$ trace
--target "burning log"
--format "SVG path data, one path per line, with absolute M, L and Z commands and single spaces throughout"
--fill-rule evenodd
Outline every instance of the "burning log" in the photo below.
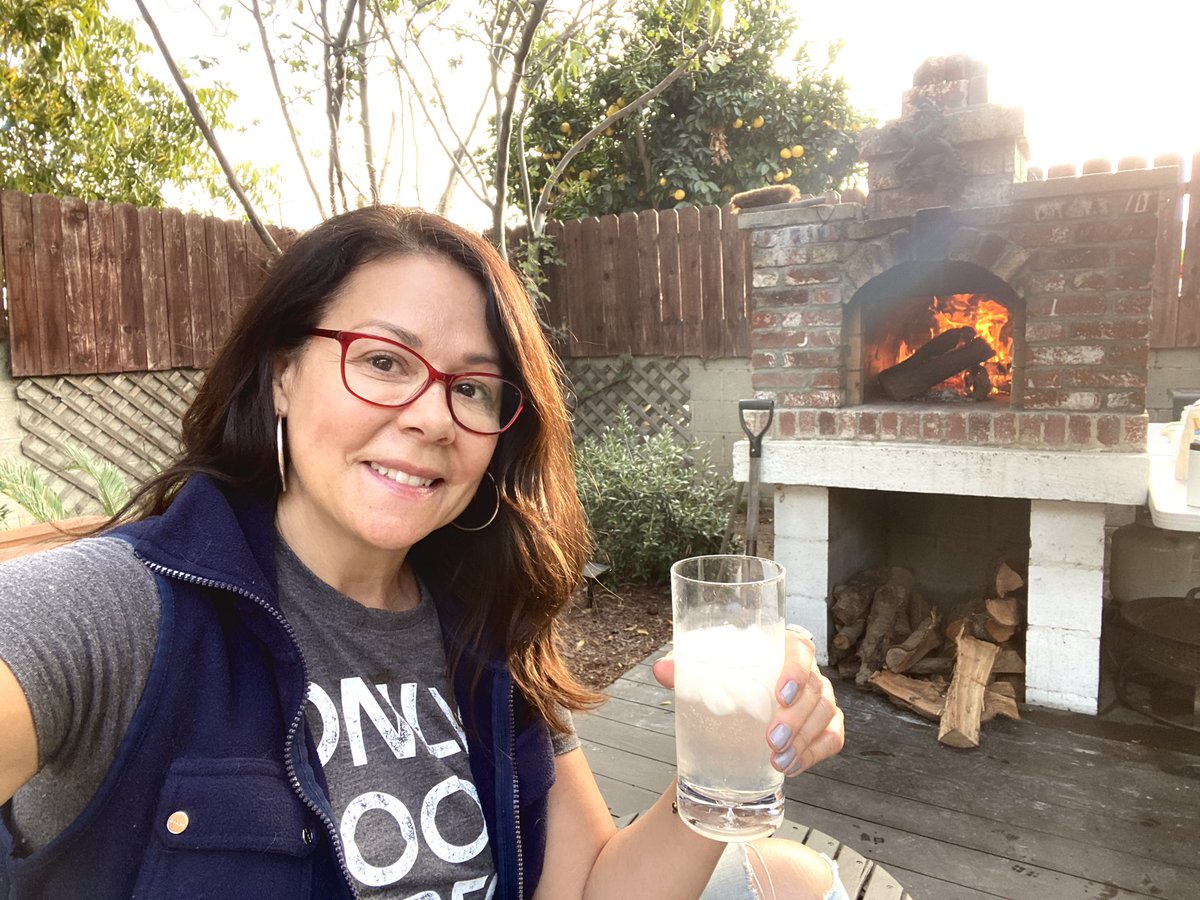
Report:
M 939 729 L 938 741 L 959 748 L 977 747 L 979 743 L 980 725 L 988 681 L 998 649 L 996 645 L 975 639 L 965 632 L 957 638 L 958 649 L 953 677 L 948 691 Z
M 968 325 L 942 332 L 920 347 L 912 356 L 881 372 L 877 377 L 880 388 L 891 400 L 904 400 L 915 397 L 949 377 L 987 361 L 996 355 L 996 351 Z

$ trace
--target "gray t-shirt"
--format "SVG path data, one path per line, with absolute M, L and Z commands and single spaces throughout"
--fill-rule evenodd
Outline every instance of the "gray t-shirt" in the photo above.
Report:
M 445 662 L 435 608 L 429 601 L 404 614 L 366 609 L 323 583 L 282 544 L 278 552 L 281 606 L 292 625 L 309 668 L 310 690 L 305 714 L 318 745 L 346 848 L 348 864 L 362 894 L 389 898 L 449 896 L 483 900 L 494 890 L 491 857 L 450 692 L 445 687 Z M 24 853 L 41 848 L 79 815 L 100 784 L 134 715 L 153 657 L 159 623 L 159 600 L 153 577 L 120 539 L 98 537 L 0 565 L 0 656 L 13 671 L 31 704 L 39 745 L 39 773 L 13 797 L 13 823 Z M 554 740 L 559 755 L 579 746 L 573 733 Z

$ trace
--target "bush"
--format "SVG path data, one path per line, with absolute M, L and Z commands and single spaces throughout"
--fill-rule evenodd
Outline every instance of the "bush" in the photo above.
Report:
M 600 553 L 608 558 L 617 577 L 636 577 L 660 582 L 668 580 L 670 565 L 678 559 L 718 552 L 729 512 L 733 483 L 716 471 L 708 457 L 695 442 L 681 443 L 667 433 L 644 438 L 624 412 L 615 425 L 606 429 L 599 438 L 585 438 L 578 449 L 576 465 L 579 494 Z

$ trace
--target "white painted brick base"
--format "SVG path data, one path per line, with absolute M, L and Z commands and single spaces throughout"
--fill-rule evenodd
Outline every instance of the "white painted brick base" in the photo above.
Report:
M 776 490 L 774 500 L 775 558 L 786 570 L 786 618 L 789 623 L 799 624 L 812 632 L 817 651 L 817 662 L 823 665 L 828 663 L 828 599 L 831 589 L 829 577 L 829 492 L 826 487 L 788 486 Z

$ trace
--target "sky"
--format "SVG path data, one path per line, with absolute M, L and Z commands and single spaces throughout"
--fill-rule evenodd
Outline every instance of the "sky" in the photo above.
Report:
M 829 41 L 843 42 L 833 70 L 847 79 L 851 101 L 883 122 L 899 116 L 901 97 L 918 65 L 929 56 L 967 53 L 989 67 L 989 99 L 998 104 L 1024 107 L 1032 164 L 1080 163 L 1089 158 L 1179 153 L 1187 159 L 1200 150 L 1200 82 L 1195 73 L 1200 29 L 1200 0 L 1148 0 L 1120 6 L 1095 0 L 1044 0 L 1039 4 L 996 3 L 992 0 L 856 0 L 852 3 L 786 0 L 800 20 L 795 42 L 808 41 L 813 58 L 822 59 Z M 301 227 L 314 223 L 318 215 L 290 152 L 265 66 L 257 55 L 233 53 L 228 35 L 215 34 L 212 20 L 197 12 L 196 0 L 154 0 L 151 7 L 177 60 L 208 53 L 220 58 L 219 73 L 239 91 L 241 118 L 260 122 L 244 134 L 226 136 L 228 154 L 234 158 L 280 160 L 284 196 L 268 218 Z M 409 174 L 419 168 L 420 202 L 432 206 L 445 179 L 447 165 L 427 140 L 419 162 L 403 160 Z M 487 217 L 461 188 L 451 215 L 468 225 L 483 226 Z M 134 0 L 109 0 L 112 13 L 131 20 L 139 19 Z M 418 184 L 410 184 L 400 202 L 415 203 Z M 215 14 L 217 0 L 199 0 L 199 6 Z M 478 81 L 454 79 L 477 91 Z M 412 156 L 412 144 L 394 156 Z M 252 31 L 233 40 L 255 40 Z M 153 43 L 143 26 L 143 40 Z

